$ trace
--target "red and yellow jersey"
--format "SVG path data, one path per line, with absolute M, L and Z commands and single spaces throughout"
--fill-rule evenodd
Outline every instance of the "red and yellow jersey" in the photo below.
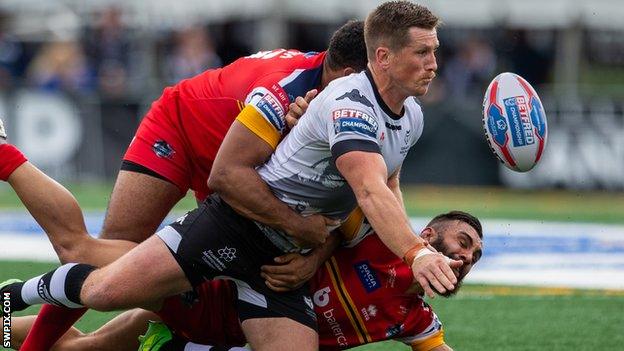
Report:
M 416 350 L 429 350 L 444 343 L 442 325 L 428 304 L 417 293 L 409 292 L 413 281 L 411 270 L 383 244 L 376 235 L 369 235 L 362 239 L 358 245 L 353 248 L 340 248 L 319 270 L 311 282 L 313 299 L 318 318 L 321 350 L 335 350 L 353 347 L 367 343 L 392 339 L 406 343 Z

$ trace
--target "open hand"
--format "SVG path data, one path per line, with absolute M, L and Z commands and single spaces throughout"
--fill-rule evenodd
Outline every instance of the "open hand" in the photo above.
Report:
M 430 253 L 422 255 L 414 260 L 412 264 L 412 272 L 415 279 L 420 285 L 428 297 L 435 298 L 435 291 L 441 294 L 443 294 L 454 289 L 457 279 L 453 271 L 454 268 L 458 268 L 462 266 L 464 262 L 451 259 L 439 253 L 435 253 L 430 251 Z

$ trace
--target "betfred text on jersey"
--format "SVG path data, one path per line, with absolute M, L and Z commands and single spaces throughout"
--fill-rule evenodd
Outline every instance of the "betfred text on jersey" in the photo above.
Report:
M 335 133 L 348 132 L 353 132 L 376 138 L 376 133 L 378 129 L 378 124 L 375 119 L 364 112 L 356 109 L 340 109 L 332 111 L 332 117 L 334 121 Z

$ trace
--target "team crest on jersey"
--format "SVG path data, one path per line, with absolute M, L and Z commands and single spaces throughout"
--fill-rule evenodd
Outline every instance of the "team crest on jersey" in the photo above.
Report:
M 378 311 L 376 306 L 372 304 L 367 307 L 361 309 L 361 311 L 362 315 L 366 321 L 368 321 L 372 318 L 376 317 Z
M 360 103 L 365 106 L 371 108 L 373 108 L 373 104 L 363 95 L 362 95 L 358 89 L 354 89 L 349 92 L 348 92 L 337 98 L 335 99 L 338 101 L 346 98 L 350 100 L 355 102 Z
M 158 140 L 153 144 L 152 149 L 157 156 L 161 158 L 166 158 L 171 159 L 175 151 L 166 141 L 162 140 Z
M 404 142 L 407 146 L 409 144 L 410 138 L 411 130 L 407 129 L 409 130 L 406 130 L 406 133 L 404 138 Z
M 354 267 L 359 278 L 367 293 L 370 293 L 380 288 L 381 285 L 376 272 L 372 268 L 368 260 L 355 263 Z
M 378 123 L 375 118 L 361 110 L 345 108 L 343 108 L 332 111 L 332 116 L 334 123 L 334 130 L 336 134 L 344 132 L 353 132 L 375 138 L 378 128 Z

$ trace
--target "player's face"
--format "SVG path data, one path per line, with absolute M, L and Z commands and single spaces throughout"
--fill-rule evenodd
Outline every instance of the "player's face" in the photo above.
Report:
M 466 223 L 456 219 L 447 225 L 430 240 L 431 245 L 446 256 L 456 260 L 463 261 L 464 264 L 459 268 L 454 270 L 459 282 L 467 275 L 473 266 L 481 258 L 482 252 L 482 241 L 473 227 Z M 457 291 L 459 287 L 458 283 L 455 290 L 451 294 Z
M 426 93 L 430 84 L 436 75 L 437 67 L 435 52 L 439 46 L 439 43 L 436 29 L 426 29 L 414 27 L 408 31 L 409 39 L 407 45 L 400 49 L 391 52 L 391 61 L 389 66 L 388 73 L 396 86 L 404 92 L 406 96 L 420 96 Z

